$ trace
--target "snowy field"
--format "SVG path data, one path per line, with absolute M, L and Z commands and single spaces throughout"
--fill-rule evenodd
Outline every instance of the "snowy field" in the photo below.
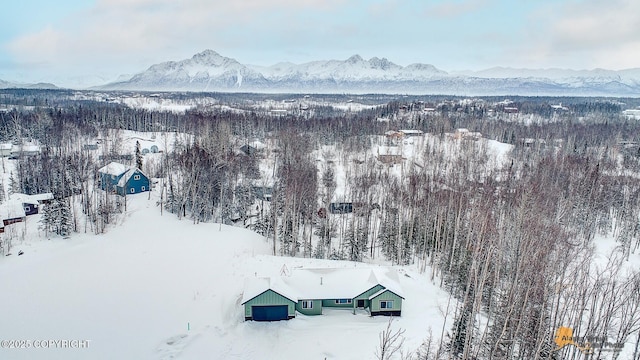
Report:
M 388 317 L 370 317 L 364 313 L 353 314 L 348 310 L 326 310 L 323 316 L 297 316 L 294 320 L 272 323 L 244 322 L 241 300 L 245 277 L 280 275 L 283 268 L 312 267 L 357 267 L 376 266 L 359 263 L 270 256 L 270 245 L 260 236 L 247 230 L 215 224 L 195 224 L 166 213 L 161 216 L 155 195 L 139 194 L 128 197 L 128 210 L 105 235 L 73 234 L 70 239 L 46 238 L 37 231 L 38 215 L 29 217 L 26 223 L 14 225 L 26 227 L 27 235 L 24 241 L 14 244 L 13 255 L 0 259 L 0 278 L 3 314 L 0 324 L 0 340 L 31 340 L 32 347 L 27 349 L 0 348 L 0 359 L 293 359 L 304 357 L 312 359 L 374 359 L 379 334 L 387 325 Z M 429 328 L 439 338 L 449 297 L 428 280 L 429 273 L 418 274 L 415 267 L 397 267 L 405 296 L 402 317 L 393 322 L 393 327 L 406 329 L 406 349 L 415 350 L 426 336 Z M 34 348 L 33 341 L 70 340 L 88 341 L 88 347 L 79 349 L 65 348 Z M 449 318 L 445 330 L 451 327 Z M 16 256 L 20 249 L 25 255 Z

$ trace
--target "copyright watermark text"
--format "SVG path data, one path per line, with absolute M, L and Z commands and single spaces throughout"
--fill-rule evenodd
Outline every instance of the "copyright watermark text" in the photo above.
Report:
M 20 340 L 18 339 L 5 340 L 0 340 L 0 349 L 28 349 L 32 348 L 39 349 L 82 349 L 89 348 L 91 340 L 63 339 Z

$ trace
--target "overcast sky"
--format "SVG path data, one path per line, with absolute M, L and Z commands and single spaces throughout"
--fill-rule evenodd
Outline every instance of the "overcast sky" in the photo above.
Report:
M 210 49 L 248 64 L 269 65 L 282 61 L 300 63 L 315 60 L 344 59 L 357 53 L 366 59 L 374 56 L 385 57 L 396 64 L 427 63 L 445 71 L 464 70 L 479 70 L 496 66 L 524 68 L 620 69 L 640 67 L 640 1 L 636 0 L 245 0 L 21 0 L 3 2 L 0 26 L 0 79 L 12 81 L 46 81 L 69 86 L 76 83 L 115 79 L 119 74 L 133 74 L 144 70 L 154 63 L 188 58 L 200 51 Z

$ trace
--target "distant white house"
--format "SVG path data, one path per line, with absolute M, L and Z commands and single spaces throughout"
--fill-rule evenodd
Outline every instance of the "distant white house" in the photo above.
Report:
M 11 151 L 13 146 L 11 143 L 1 143 L 0 146 L 0 157 L 8 157 L 11 155 Z
M 4 203 L 0 205 L 0 218 L 4 226 L 6 226 L 15 223 L 24 221 L 26 216 L 22 203 L 18 200 L 9 200 Z
M 556 105 L 555 104 L 551 105 L 552 109 L 559 111 L 566 111 L 570 110 L 566 107 L 561 104 L 563 103 L 560 103 Z
M 53 200 L 53 193 L 46 193 L 33 195 L 29 195 L 20 193 L 14 193 L 8 198 L 12 201 L 19 203 L 21 203 L 26 216 L 37 214 L 39 213 L 40 205 L 50 203 L 51 200 Z
M 423 131 L 419 130 L 408 130 L 404 129 L 406 130 L 399 130 L 399 132 L 408 137 L 413 136 L 422 136 L 424 135 Z
M 455 130 L 454 135 L 454 139 L 459 140 L 478 140 L 482 138 L 482 134 L 479 132 L 470 132 L 468 129 L 464 128 L 460 128 Z
M 41 149 L 39 145 L 28 143 L 24 143 L 26 144 L 13 145 L 10 154 L 10 158 L 18 158 L 24 156 L 31 156 L 40 155 Z

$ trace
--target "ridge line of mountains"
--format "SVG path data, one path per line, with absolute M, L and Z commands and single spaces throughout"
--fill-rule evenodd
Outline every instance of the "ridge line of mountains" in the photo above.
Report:
M 480 71 L 447 72 L 428 64 L 412 64 L 405 66 L 398 65 L 384 58 L 373 57 L 367 61 L 357 54 L 345 60 L 314 61 L 300 64 L 284 62 L 269 66 L 243 64 L 232 58 L 225 57 L 212 50 L 205 50 L 188 59 L 158 63 L 124 81 L 114 82 L 92 88 L 98 90 L 175 91 L 208 92 L 316 93 L 376 93 L 466 95 L 486 96 L 497 95 L 548 96 L 600 96 L 633 97 L 640 96 L 640 68 L 615 71 L 602 69 L 586 70 L 544 69 L 520 69 L 497 67 Z
M 212 50 L 205 50 L 189 59 L 159 63 L 125 81 L 111 83 L 98 88 L 105 90 L 190 91 L 205 92 L 209 91 L 238 92 L 335 93 L 390 93 L 413 94 L 479 95 L 569 96 L 640 96 L 640 69 L 633 69 L 617 71 L 600 69 L 579 71 L 557 69 L 537 70 L 502 68 L 493 68 L 477 72 L 448 73 L 428 64 L 413 64 L 403 67 L 383 58 L 372 57 L 368 61 L 356 54 L 345 60 L 314 61 L 301 64 L 283 62 L 270 66 L 259 66 L 243 64 L 234 59 L 223 56 Z

